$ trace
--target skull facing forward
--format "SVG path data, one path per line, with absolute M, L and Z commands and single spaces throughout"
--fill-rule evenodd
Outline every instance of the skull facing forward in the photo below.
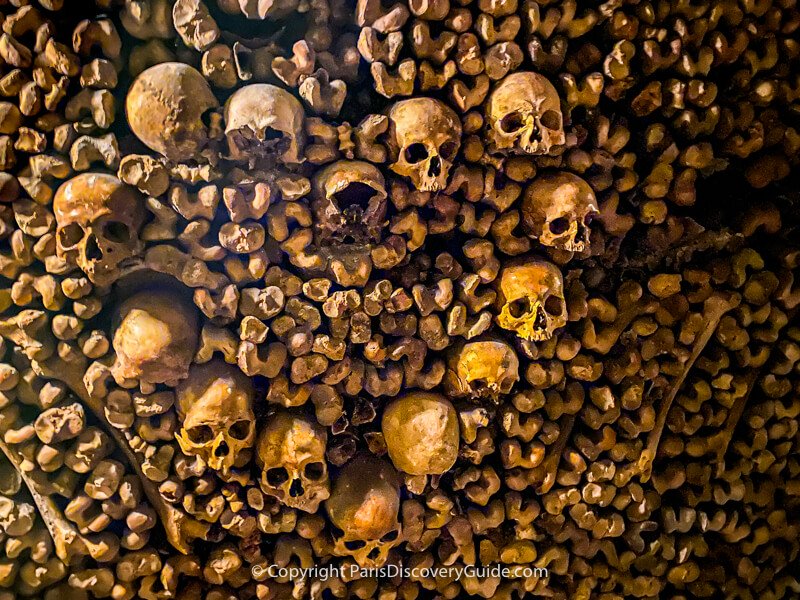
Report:
M 330 496 L 330 486 L 325 455 L 327 439 L 326 430 L 316 422 L 298 413 L 282 410 L 270 416 L 258 439 L 256 455 L 256 461 L 262 472 L 260 483 L 264 492 L 279 499 L 285 505 L 308 512 L 316 512 L 320 503 Z
M 142 248 L 139 232 L 146 218 L 146 211 L 141 194 L 134 188 L 125 184 L 112 175 L 96 173 L 83 173 L 62 184 L 55 195 L 53 206 L 57 223 L 56 240 L 57 256 L 80 267 L 91 281 L 98 285 L 110 285 L 120 276 L 122 263 L 138 254 Z
M 441 101 L 429 98 L 414 98 L 397 102 L 388 111 L 389 125 L 388 146 L 394 162 L 389 167 L 396 173 L 409 178 L 418 190 L 434 192 L 442 190 L 447 184 L 449 171 L 460 147 L 462 127 L 458 116 Z
M 188 378 L 181 382 L 176 390 L 178 416 L 182 422 L 181 430 L 175 436 L 185 454 L 199 457 L 211 468 L 226 476 L 239 458 L 243 456 L 242 452 L 251 448 L 255 438 L 255 418 L 252 407 L 253 399 L 253 390 L 251 382 L 237 367 L 218 360 L 195 366 L 190 370 Z
M 567 311 L 563 288 L 563 277 L 558 267 L 544 260 L 534 258 L 507 266 L 500 272 L 498 300 L 500 304 L 500 312 L 496 318 L 497 323 L 500 327 L 515 332 L 520 338 L 531 341 L 545 341 L 551 338 L 555 331 L 567 324 Z
M 325 505 L 331 521 L 335 528 L 333 533 L 334 543 L 333 553 L 338 556 L 352 556 L 361 567 L 374 568 L 385 564 L 391 549 L 400 543 L 400 524 L 397 519 L 400 506 L 400 477 L 390 464 L 370 454 L 360 454 L 344 466 L 334 484 L 332 493 Z

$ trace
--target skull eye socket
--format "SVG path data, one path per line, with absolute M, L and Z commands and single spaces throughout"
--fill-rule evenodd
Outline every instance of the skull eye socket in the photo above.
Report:
M 357 540 L 353 540 L 344 542 L 344 547 L 351 551 L 355 551 L 363 548 L 367 545 L 365 541 Z
M 561 299 L 555 296 L 549 296 L 545 301 L 544 305 L 544 309 L 549 315 L 554 316 L 560 316 L 563 311 L 563 304 Z
M 230 427 L 229 432 L 230 436 L 234 439 L 241 441 L 245 440 L 249 436 L 250 430 L 250 422 L 246 420 L 241 420 L 236 422 Z
M 71 248 L 80 242 L 84 236 L 84 230 L 78 223 L 72 223 L 61 229 L 60 229 L 58 233 L 61 244 L 64 248 Z
M 585 216 L 585 217 L 583 221 L 584 225 L 589 226 L 594 219 L 594 214 L 590 213 Z
M 540 122 L 543 127 L 549 129 L 559 129 L 561 126 L 561 117 L 560 113 L 554 110 L 546 110 L 540 119 Z
M 455 156 L 457 152 L 457 147 L 456 143 L 452 142 L 444 142 L 439 149 L 440 156 L 446 160 L 452 160 Z
M 270 486 L 277 487 L 287 482 L 289 478 L 288 472 L 282 467 L 278 467 L 267 470 L 266 475 L 267 482 Z
M 213 439 L 213 431 L 209 425 L 198 425 L 187 430 L 187 436 L 194 444 L 205 444 L 209 442 Z
M 399 532 L 397 530 L 393 530 L 386 534 L 382 537 L 381 536 L 380 541 L 386 543 L 395 541 L 398 537 L 399 536 Z
M 531 307 L 530 302 L 528 298 L 523 297 L 513 301 L 509 305 L 509 311 L 512 317 L 519 318 L 526 314 L 530 311 Z
M 518 112 L 513 112 L 501 118 L 500 125 L 501 130 L 506 133 L 514 133 L 522 129 L 524 125 L 524 119 L 522 113 Z
M 284 133 L 278 130 L 271 128 L 272 127 L 267 127 L 264 133 L 264 141 L 270 141 L 279 140 L 283 139 Z
M 325 467 L 323 463 L 319 462 L 313 462 L 305 465 L 303 473 L 305 478 L 313 481 L 317 481 L 323 478 L 325 474 Z
M 413 143 L 405 149 L 405 158 L 408 163 L 415 164 L 427 159 L 429 155 L 428 151 L 424 144 L 420 143 Z
M 104 238 L 114 243 L 125 243 L 129 242 L 131 237 L 130 232 L 130 228 L 126 224 L 119 221 L 109 221 L 104 223 L 102 231 Z
M 335 539 L 339 539 L 343 537 L 344 535 L 344 531 L 335 526 L 331 525 L 331 533 L 333 538 Z
M 559 217 L 549 222 L 548 226 L 552 234 L 556 235 L 560 235 L 564 233 L 569 229 L 570 225 L 569 219 L 565 217 Z

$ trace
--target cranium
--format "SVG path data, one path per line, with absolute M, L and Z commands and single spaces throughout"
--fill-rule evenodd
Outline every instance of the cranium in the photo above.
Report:
M 319 244 L 327 245 L 333 243 L 366 244 L 380 241 L 381 231 L 384 221 L 387 195 L 384 179 L 378 168 L 368 162 L 341 160 L 324 168 L 314 177 L 312 206 L 315 216 L 315 226 Z
M 111 370 L 114 377 L 120 385 L 125 380 L 135 380 L 151 384 L 165 383 L 170 386 L 175 386 L 179 380 L 186 378 L 197 346 L 199 337 L 198 312 L 194 305 L 175 294 L 160 290 L 149 290 L 137 293 L 126 300 L 119 307 L 115 321 L 113 342 L 116 358 Z
M 332 524 L 337 528 L 333 531 L 334 545 L 333 553 L 338 556 L 352 556 L 361 567 L 374 568 L 383 565 L 388 557 L 389 551 L 400 542 L 400 525 L 398 518 L 400 503 L 400 478 L 392 466 L 385 461 L 369 454 L 360 454 L 344 466 L 334 483 L 332 493 L 325 505 Z
M 58 257 L 78 265 L 93 283 L 103 286 L 114 282 L 119 276 L 122 262 L 135 256 L 143 249 L 138 235 L 147 215 L 143 198 L 136 189 L 125 184 L 112 175 L 95 173 L 83 173 L 62 184 L 56 192 L 53 204 L 57 225 L 56 240 L 56 249 Z
M 538 239 L 541 244 L 569 251 L 581 252 L 588 247 L 590 231 L 589 224 L 598 211 L 596 197 L 590 185 L 578 176 L 568 172 L 558 172 L 539 175 L 527 189 L 521 206 L 523 225 L 528 234 Z
M 440 101 L 430 98 L 414 98 L 396 102 L 389 110 L 388 115 L 389 120 L 388 145 L 393 163 L 390 168 L 395 172 L 410 179 L 419 191 L 439 191 L 446 186 L 450 167 L 459 150 L 462 130 L 460 121 L 456 113 Z
M 519 378 L 519 361 L 515 351 L 507 342 L 497 339 L 488 339 L 468 342 L 451 353 L 448 363 L 449 368 L 444 382 L 448 393 L 454 397 L 469 396 L 475 398 L 488 398 L 497 399 L 500 394 L 508 394 Z
M 434 393 L 415 391 L 391 402 L 384 411 L 382 422 L 382 429 L 390 458 L 398 469 L 412 475 L 441 474 L 450 469 L 456 461 L 459 447 L 459 426 L 456 412 L 452 404 L 444 397 Z
M 553 85 L 541 74 L 530 72 L 517 72 L 508 75 L 497 85 L 489 97 L 487 105 L 487 137 L 489 152 L 511 152 L 527 154 L 547 154 L 551 148 L 565 143 L 565 137 L 559 96 Z
M 316 422 L 298 413 L 285 410 L 280 410 L 269 418 L 264 428 L 259 435 L 256 453 L 256 461 L 262 472 L 260 483 L 264 492 L 279 499 L 285 505 L 308 512 L 316 513 L 319 503 L 330 496 L 330 486 L 325 455 L 327 439 L 326 430 Z
M 304 160 L 302 154 L 305 141 L 304 121 L 305 117 L 303 108 L 299 101 L 286 90 L 270 84 L 252 84 L 237 90 L 227 101 L 224 108 L 225 130 L 230 156 L 234 160 L 271 158 L 278 157 L 283 163 L 298 164 Z
M 251 381 L 236 366 L 217 360 L 208 363 L 192 366 L 187 379 L 180 382 L 176 389 L 176 404 L 178 415 L 182 422 L 181 431 L 175 435 L 184 454 L 198 456 L 211 468 L 227 476 L 242 451 L 252 447 L 255 436 L 255 417 L 252 409 L 253 391 Z
M 206 114 L 220 105 L 203 75 L 191 66 L 175 62 L 168 62 L 153 66 L 141 73 L 131 85 L 126 101 L 126 114 L 131 130 L 145 145 L 174 162 L 181 162 L 193 160 L 209 141 L 208 129 L 204 120 Z
M 534 258 L 504 267 L 500 273 L 499 280 L 498 301 L 501 308 L 496 320 L 500 327 L 513 331 L 521 338 L 531 341 L 544 341 L 551 338 L 555 330 L 565 325 L 568 320 L 563 288 L 563 277 L 558 267 L 544 260 Z

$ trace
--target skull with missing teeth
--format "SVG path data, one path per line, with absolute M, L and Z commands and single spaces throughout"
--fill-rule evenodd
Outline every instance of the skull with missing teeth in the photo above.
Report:
M 459 150 L 462 130 L 460 121 L 456 113 L 440 101 L 429 98 L 414 98 L 396 102 L 388 111 L 389 125 L 388 144 L 393 162 L 390 167 L 396 173 L 409 178 L 418 190 L 436 192 L 446 187 L 450 168 Z
M 255 438 L 255 417 L 253 411 L 253 390 L 251 382 L 236 366 L 217 360 L 207 363 L 193 366 L 188 377 L 177 386 L 176 395 L 178 415 L 182 422 L 181 430 L 176 435 L 177 441 L 185 454 L 199 457 L 211 468 L 226 476 L 237 463 L 237 459 L 247 458 L 243 451 L 251 449 Z
M 547 154 L 553 147 L 565 144 L 565 136 L 559 96 L 553 85 L 541 74 L 530 72 L 516 72 L 505 77 L 495 88 L 488 99 L 486 119 L 488 148 L 489 152 L 507 152 L 536 155 Z
M 545 341 L 551 338 L 556 330 L 567 324 L 567 312 L 561 271 L 553 264 L 541 259 L 534 258 L 504 267 L 500 273 L 498 288 L 498 299 L 500 311 L 496 318 L 497 324 L 504 329 L 514 331 L 520 338 L 536 342 Z
M 451 353 L 448 363 L 449 368 L 444 381 L 448 394 L 454 397 L 490 398 L 495 400 L 502 394 L 508 394 L 519 379 L 519 361 L 515 351 L 508 343 L 499 339 L 487 339 L 468 342 Z
M 285 505 L 308 512 L 316 512 L 318 505 L 330 495 L 330 486 L 325 455 L 327 439 L 326 430 L 315 421 L 295 412 L 280 410 L 269 417 L 266 425 L 260 433 L 257 445 L 256 462 L 262 470 L 261 487 L 264 492 L 279 499 Z
M 198 312 L 195 306 L 176 295 L 162 290 L 147 290 L 136 294 L 125 300 L 119 308 L 113 338 L 115 361 L 111 369 L 114 379 L 121 385 L 128 380 L 152 384 L 164 383 L 173 387 L 180 380 L 186 378 L 198 343 L 199 333 Z
M 53 206 L 57 224 L 56 239 L 56 251 L 58 257 L 80 267 L 92 282 L 98 285 L 109 285 L 119 277 L 123 263 L 139 254 L 142 249 L 139 232 L 146 218 L 146 211 L 141 194 L 134 188 L 125 184 L 112 175 L 96 173 L 83 173 L 62 184 L 55 195 Z
M 314 212 L 317 240 L 320 245 L 343 244 L 351 244 L 364 245 L 379 242 L 386 212 L 386 201 L 387 195 L 383 176 L 374 165 L 361 161 L 342 160 L 325 167 L 314 177 L 312 208 Z
M 333 535 L 334 543 L 333 553 L 338 556 L 352 556 L 361 567 L 370 568 L 380 567 L 385 563 L 392 548 L 400 543 L 401 526 L 398 520 L 400 505 L 400 477 L 389 463 L 370 454 L 360 454 L 344 466 L 335 481 L 331 495 L 324 505 L 334 527 Z
M 252 84 L 239 89 L 229 98 L 224 107 L 225 133 L 231 158 L 235 160 L 248 160 L 253 164 L 260 159 L 279 160 L 286 164 L 298 164 L 304 161 L 303 150 L 305 142 L 304 120 L 305 116 L 303 108 L 299 101 L 286 90 L 270 84 Z
M 541 244 L 567 251 L 581 252 L 588 248 L 590 232 L 589 223 L 598 213 L 596 197 L 590 185 L 578 176 L 568 172 L 546 173 L 536 178 L 527 189 L 521 207 L 523 226 L 528 234 L 538 239 Z
M 219 104 L 206 80 L 199 71 L 183 63 L 169 62 L 156 65 L 142 72 L 131 85 L 126 101 L 126 113 L 131 130 L 145 145 L 174 162 L 182 162 L 196 159 L 199 152 L 204 149 L 209 140 L 208 128 L 203 119 L 208 112 L 217 108 Z

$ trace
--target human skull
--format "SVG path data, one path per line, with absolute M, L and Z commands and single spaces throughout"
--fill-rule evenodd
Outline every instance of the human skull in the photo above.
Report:
M 311 513 L 316 512 L 319 504 L 330 496 L 330 485 L 325 455 L 327 439 L 326 430 L 316 422 L 298 413 L 286 410 L 280 410 L 269 418 L 258 439 L 256 453 L 256 462 L 263 472 L 260 481 L 261 488 L 266 494 L 276 497 L 285 505 Z
M 366 162 L 342 160 L 329 165 L 317 173 L 313 181 L 313 198 L 312 207 L 315 217 L 315 226 L 319 243 L 326 245 L 333 243 L 362 244 L 379 242 L 386 212 L 386 202 L 387 194 L 383 176 L 376 166 Z
M 400 505 L 400 478 L 392 466 L 385 461 L 370 454 L 359 454 L 345 465 L 334 482 L 332 493 L 325 505 L 331 521 L 335 528 L 333 532 L 334 545 L 333 553 L 338 556 L 352 556 L 362 568 L 376 568 L 384 565 L 391 549 L 400 543 L 401 526 L 398 520 Z
M 519 379 L 519 362 L 516 352 L 508 343 L 499 339 L 488 339 L 468 342 L 451 353 L 448 363 L 449 368 L 444 382 L 448 393 L 454 397 L 469 396 L 473 398 L 486 398 L 497 399 L 500 394 L 508 394 Z
M 113 345 L 116 356 L 110 372 L 120 385 L 126 380 L 136 380 L 150 384 L 166 384 L 174 387 L 180 380 L 186 378 L 197 347 L 199 335 L 198 312 L 194 305 L 175 294 L 160 290 L 146 290 L 133 295 L 120 305 L 115 320 Z
M 296 164 L 303 162 L 303 149 L 305 142 L 304 120 L 305 116 L 303 108 L 299 101 L 288 91 L 270 84 L 252 84 L 239 89 L 229 98 L 224 107 L 225 131 L 230 157 L 235 160 L 272 158 L 277 156 L 283 163 Z
M 389 456 L 396 468 L 411 475 L 442 474 L 451 468 L 457 459 L 460 435 L 457 414 L 452 404 L 444 397 L 431 392 L 413 391 L 391 402 L 384 411 L 382 422 L 382 428 Z
M 439 100 L 421 97 L 403 100 L 393 104 L 388 113 L 389 128 L 387 141 L 393 163 L 390 167 L 395 173 L 410 178 L 415 187 L 421 191 L 438 191 L 446 187 L 449 170 L 459 150 L 462 130 L 460 121 L 456 113 Z
M 241 452 L 252 447 L 255 437 L 255 418 L 252 407 L 253 391 L 251 380 L 236 367 L 220 360 L 215 360 L 208 363 L 192 366 L 187 379 L 180 382 L 176 389 L 176 404 L 178 415 L 182 423 L 180 432 L 175 435 L 184 454 L 200 457 L 209 467 L 227 476 Z
M 506 266 L 500 271 L 498 301 L 501 308 L 496 320 L 500 327 L 515 332 L 520 338 L 531 341 L 544 341 L 551 338 L 555 330 L 565 325 L 567 321 L 566 302 L 564 296 L 562 275 L 558 267 L 542 259 L 534 258 Z
M 131 85 L 126 101 L 126 114 L 132 132 L 148 147 L 174 162 L 183 162 L 195 159 L 200 151 L 204 149 L 210 139 L 204 118 L 209 111 L 218 108 L 219 104 L 208 83 L 201 73 L 189 65 L 176 62 L 158 64 L 143 71 Z
M 138 190 L 125 184 L 112 175 L 96 173 L 82 173 L 62 184 L 54 195 L 53 208 L 57 224 L 56 237 L 56 251 L 59 258 L 78 265 L 93 283 L 100 285 L 109 285 L 118 278 L 123 262 L 136 256 L 143 248 L 138 236 L 146 217 L 144 201 Z
M 589 223 L 599 213 L 594 192 L 590 185 L 580 177 L 568 172 L 556 172 L 540 175 L 528 186 L 521 206 L 523 226 L 528 234 L 538 239 L 541 244 L 567 251 L 582 252 L 588 247 L 590 234 Z
M 546 154 L 554 147 L 565 144 L 565 136 L 559 96 L 553 85 L 541 74 L 530 72 L 516 72 L 506 76 L 495 88 L 489 97 L 487 105 L 487 137 L 489 152 L 510 152 L 535 155 Z

